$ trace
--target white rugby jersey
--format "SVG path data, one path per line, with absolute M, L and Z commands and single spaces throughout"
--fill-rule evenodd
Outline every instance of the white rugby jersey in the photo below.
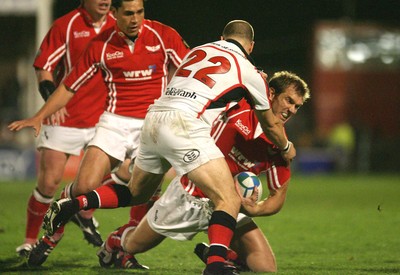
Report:
M 185 58 L 161 97 L 150 107 L 149 111 L 166 110 L 177 109 L 186 111 L 194 114 L 198 117 L 202 116 L 206 110 L 222 109 L 228 106 L 232 102 L 236 102 L 245 97 L 251 99 L 255 109 L 260 110 L 270 109 L 269 94 L 268 84 L 252 63 L 249 61 L 248 56 L 239 43 L 233 40 L 222 40 L 200 46 L 193 49 Z M 219 114 L 215 111 L 215 115 Z

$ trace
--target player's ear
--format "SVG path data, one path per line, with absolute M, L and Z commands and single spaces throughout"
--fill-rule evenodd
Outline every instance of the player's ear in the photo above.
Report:
M 275 96 L 276 94 L 275 93 L 275 89 L 273 87 L 269 87 L 269 94 L 270 94 L 269 98 L 272 102 L 272 100 Z
M 253 40 L 250 44 L 249 49 L 249 53 L 251 53 L 253 51 L 255 43 Z

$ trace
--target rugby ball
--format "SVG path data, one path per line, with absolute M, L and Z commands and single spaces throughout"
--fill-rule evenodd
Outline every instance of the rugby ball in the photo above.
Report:
M 262 197 L 262 185 L 261 181 L 258 176 L 253 173 L 248 171 L 245 171 L 238 174 L 233 178 L 235 182 L 238 186 L 242 196 L 246 198 L 250 197 L 253 193 L 256 186 L 258 189 L 258 196 L 257 201 L 260 201 Z

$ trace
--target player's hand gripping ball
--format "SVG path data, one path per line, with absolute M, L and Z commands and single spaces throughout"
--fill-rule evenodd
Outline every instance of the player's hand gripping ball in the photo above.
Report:
M 258 177 L 258 176 L 251 172 L 246 171 L 238 174 L 234 177 L 234 181 L 238 186 L 242 196 L 245 198 L 250 198 L 253 193 L 255 189 L 256 186 L 258 190 L 258 192 L 257 202 L 261 201 L 262 195 L 262 185 L 261 181 Z

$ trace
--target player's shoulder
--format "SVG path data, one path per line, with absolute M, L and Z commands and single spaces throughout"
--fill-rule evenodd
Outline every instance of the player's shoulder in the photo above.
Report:
M 173 29 L 172 27 L 161 22 L 156 20 L 144 19 L 143 24 L 143 25 L 151 27 L 157 29 Z
M 179 35 L 177 31 L 174 28 L 170 26 L 155 20 L 144 19 L 143 24 L 144 26 L 153 30 L 161 34 Z
M 247 100 L 243 98 L 242 100 L 241 100 L 231 107 L 226 111 L 226 115 L 227 117 L 231 117 L 233 118 L 239 116 L 252 116 L 253 114 L 251 105 L 249 104 Z

